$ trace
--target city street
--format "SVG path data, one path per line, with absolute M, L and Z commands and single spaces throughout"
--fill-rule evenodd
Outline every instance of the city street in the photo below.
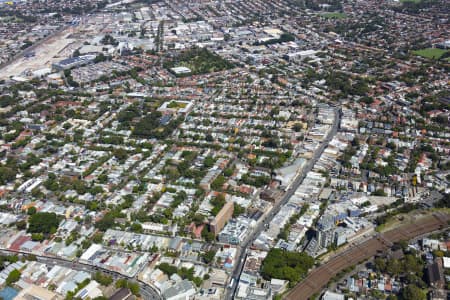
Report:
M 237 283 L 244 266 L 247 253 L 249 248 L 253 242 L 271 221 L 273 217 L 277 214 L 282 206 L 287 203 L 290 198 L 303 181 L 309 171 L 310 172 L 328 144 L 336 134 L 338 130 L 338 126 L 340 121 L 340 117 L 338 108 L 335 108 L 335 116 L 332 128 L 325 139 L 317 150 L 312 158 L 294 180 L 279 202 L 275 204 L 271 212 L 267 216 L 264 221 L 260 223 L 249 237 L 245 241 L 239 249 L 239 254 L 236 260 L 237 263 L 232 274 L 233 284 L 230 288 L 226 298 L 229 299 L 233 299 L 235 293 L 237 288 Z

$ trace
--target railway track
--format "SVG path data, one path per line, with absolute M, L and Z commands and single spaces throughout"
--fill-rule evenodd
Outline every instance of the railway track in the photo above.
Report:
M 331 259 L 326 263 L 311 271 L 308 276 L 289 292 L 284 299 L 291 300 L 304 300 L 308 299 L 313 295 L 320 292 L 333 277 L 344 269 L 357 264 L 371 257 L 375 256 L 377 252 L 384 251 L 391 247 L 394 243 L 404 240 L 410 240 L 419 237 L 423 235 L 437 230 L 441 230 L 449 226 L 450 215 L 442 213 L 435 213 L 429 216 L 421 218 L 414 223 L 401 226 L 399 228 L 383 233 L 378 236 L 350 248 Z

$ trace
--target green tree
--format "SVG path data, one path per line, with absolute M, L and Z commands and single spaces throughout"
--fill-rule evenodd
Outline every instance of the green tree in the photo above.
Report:
M 13 180 L 16 178 L 17 170 L 7 167 L 0 167 L 0 184 L 2 185 L 8 183 L 8 182 Z
M 29 217 L 28 232 L 31 233 L 41 233 L 46 234 L 55 233 L 59 225 L 59 220 L 56 215 L 55 213 L 41 212 L 37 212 Z
M 404 259 L 404 261 L 403 263 L 405 272 L 416 273 L 421 273 L 423 269 L 423 263 L 420 257 L 416 257 L 415 255 L 407 254 Z
M 31 236 L 32 241 L 38 241 L 40 242 L 44 240 L 44 235 L 41 233 L 32 233 Z
M 102 231 L 106 231 L 106 230 L 114 227 L 115 226 L 115 222 L 114 217 L 111 213 L 107 213 L 103 218 L 95 223 L 95 227 Z
M 272 248 L 264 260 L 262 265 L 261 272 L 262 276 L 267 280 L 274 278 L 289 280 L 291 284 L 298 282 L 302 277 L 306 275 L 307 271 L 312 267 L 314 263 L 314 259 L 306 254 L 307 253 L 290 252 L 279 249 Z
M 204 162 L 203 162 L 205 167 L 207 168 L 211 168 L 214 164 L 215 163 L 215 159 L 211 156 L 209 156 L 205 158 Z
M 20 279 L 21 275 L 21 272 L 19 270 L 15 269 L 11 271 L 5 281 L 6 285 L 10 285 L 16 282 Z
M 128 282 L 127 286 L 130 290 L 133 295 L 138 296 L 139 296 L 140 290 L 139 284 L 135 282 Z
M 177 273 L 177 268 L 174 266 L 167 263 L 162 263 L 157 266 L 158 270 L 159 269 L 163 272 L 170 277 L 172 275 L 176 273 Z
M 215 216 L 216 216 L 226 203 L 225 196 L 222 194 L 220 194 L 210 200 L 210 202 L 213 206 L 211 213 Z
M 108 275 L 101 272 L 96 272 L 93 276 L 93 280 L 97 281 L 100 284 L 104 286 L 109 286 L 113 281 L 112 277 Z
M 235 203 L 234 205 L 233 216 L 235 218 L 245 213 L 245 208 L 240 205 Z
M 35 207 L 33 206 L 28 208 L 27 213 L 29 215 L 34 215 L 37 211 Z
M 214 190 L 222 190 L 222 187 L 226 181 L 226 179 L 223 175 L 219 175 L 211 184 L 211 188 Z
M 99 232 L 98 232 L 96 233 L 95 233 L 92 239 L 93 242 L 97 244 L 101 244 L 103 240 L 103 234 Z
M 228 168 L 224 170 L 224 176 L 229 177 L 232 175 L 233 175 L 233 170 L 232 168 Z
M 138 223 L 133 223 L 130 227 L 130 229 L 132 232 L 141 233 L 143 232 L 142 225 Z
M 293 130 L 296 132 L 300 132 L 303 128 L 303 125 L 300 123 L 295 123 L 293 126 Z
M 135 282 L 128 281 L 125 279 L 122 278 L 117 280 L 115 285 L 117 289 L 118 288 L 129 288 L 132 293 L 136 296 L 139 296 L 139 290 L 140 292 L 139 284 Z
M 202 256 L 203 261 L 207 264 L 211 263 L 213 261 L 216 254 L 216 251 L 212 250 L 208 250 L 210 251 L 206 251 Z
M 108 176 L 105 174 L 100 174 L 98 177 L 98 182 L 103 184 L 107 182 L 108 180 Z
M 387 196 L 387 194 L 383 191 L 385 190 L 379 189 L 374 192 L 373 193 L 374 196 Z
M 122 278 L 121 278 L 117 280 L 115 285 L 117 289 L 118 288 L 126 288 L 127 286 L 127 280 Z
M 208 226 L 204 226 L 204 227 L 201 233 L 202 238 L 204 238 L 207 242 L 211 242 L 215 240 L 215 236 L 214 233 L 209 230 Z
M 427 298 L 426 292 L 415 285 L 407 285 L 402 291 L 402 298 L 406 300 L 408 299 L 421 300 L 426 300 Z
M 394 259 L 390 261 L 390 262 L 387 266 L 387 271 L 391 276 L 395 276 L 395 277 L 399 275 L 402 271 L 402 266 L 400 262 L 396 259 Z
M 120 162 L 124 162 L 128 157 L 128 154 L 126 150 L 122 148 L 116 148 L 118 149 L 114 149 L 113 152 L 114 157 L 118 159 Z
M 376 270 L 380 272 L 384 272 L 386 269 L 386 260 L 382 258 L 378 257 L 376 258 L 375 258 L 374 262 Z

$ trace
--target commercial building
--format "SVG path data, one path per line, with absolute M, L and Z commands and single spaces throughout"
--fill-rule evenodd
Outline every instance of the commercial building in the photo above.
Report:
M 253 220 L 246 217 L 238 217 L 238 218 L 227 223 L 226 225 L 220 233 L 218 237 L 219 242 L 223 243 L 227 243 L 237 245 L 244 241 L 247 236 L 252 225 Z
M 345 299 L 344 295 L 336 293 L 330 291 L 326 291 L 322 297 L 323 300 L 343 300 Z
M 190 281 L 186 280 L 182 280 L 173 286 L 169 288 L 163 293 L 164 299 L 171 300 L 179 300 L 188 299 L 195 294 L 196 291 L 194 287 Z
M 186 67 L 173 67 L 175 68 L 171 68 L 171 71 L 177 75 L 182 75 L 189 74 L 191 73 L 191 69 L 190 69 Z
M 85 56 L 81 56 L 65 59 L 53 64 L 52 67 L 58 71 L 66 70 L 84 65 L 85 65 L 94 61 L 96 57 L 96 55 L 83 55 Z
M 210 223 L 211 231 L 216 235 L 218 235 L 225 225 L 231 218 L 233 214 L 234 208 L 234 203 L 232 202 L 227 202 L 222 208 L 216 216 Z

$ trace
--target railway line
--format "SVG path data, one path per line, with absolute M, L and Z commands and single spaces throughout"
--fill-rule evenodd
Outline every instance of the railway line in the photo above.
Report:
M 333 277 L 344 269 L 357 264 L 371 257 L 375 256 L 378 252 L 386 250 L 392 246 L 396 242 L 404 240 L 410 240 L 432 232 L 446 228 L 450 219 L 450 215 L 438 212 L 428 216 L 420 218 L 413 223 L 404 225 L 379 235 L 360 244 L 358 244 L 339 254 L 324 264 L 311 271 L 305 279 L 299 283 L 286 295 L 284 299 L 289 300 L 304 300 L 308 299 L 315 294 L 320 292 Z

